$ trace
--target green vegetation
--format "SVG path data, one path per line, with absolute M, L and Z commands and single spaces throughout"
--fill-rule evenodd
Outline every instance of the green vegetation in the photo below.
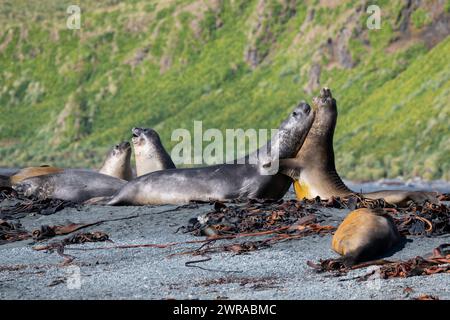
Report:
M 365 9 L 357 10 L 358 1 L 340 1 L 336 7 L 320 5 L 324 1 L 289 1 L 285 0 L 231 1 L 210 0 L 124 1 L 81 1 L 82 30 L 67 30 L 66 25 L 68 1 L 52 1 L 0 0 L 0 154 L 0 166 L 18 166 L 48 164 L 80 167 L 99 166 L 106 151 L 112 145 L 129 137 L 132 126 L 149 126 L 156 129 L 169 149 L 176 143 L 170 141 L 172 129 L 181 128 L 193 129 L 193 120 L 203 120 L 203 128 L 275 128 L 298 100 L 311 101 L 320 87 L 308 85 L 312 63 L 321 64 L 320 85 L 331 87 L 338 102 L 339 114 L 335 143 L 337 167 L 344 177 L 354 179 L 371 179 L 396 176 L 450 179 L 450 136 L 449 132 L 450 94 L 450 37 L 445 38 L 432 48 L 425 46 L 419 30 L 432 24 L 426 5 L 415 9 L 408 24 L 415 33 L 414 39 L 404 39 L 398 30 L 402 1 L 378 1 L 382 11 L 382 30 L 367 30 Z
M 424 9 L 420 8 L 416 10 L 415 10 L 412 15 L 411 18 L 413 23 L 416 28 L 421 28 L 430 22 L 432 22 L 431 21 L 428 14 Z

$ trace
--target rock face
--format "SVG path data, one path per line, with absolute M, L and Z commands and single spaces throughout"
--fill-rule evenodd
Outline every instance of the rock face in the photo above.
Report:
M 296 0 L 284 0 L 279 2 L 267 0 L 260 0 L 257 4 L 255 12 L 250 19 L 250 30 L 248 36 L 248 43 L 244 53 L 244 60 L 253 69 L 257 67 L 268 55 L 272 46 L 275 41 L 277 36 L 283 29 L 285 25 L 296 13 Z M 277 29 L 273 27 L 277 25 Z
M 305 92 L 309 94 L 310 95 L 321 87 L 320 85 L 321 65 L 318 63 L 314 63 L 310 69 L 309 74 L 309 79 L 308 83 L 304 88 Z

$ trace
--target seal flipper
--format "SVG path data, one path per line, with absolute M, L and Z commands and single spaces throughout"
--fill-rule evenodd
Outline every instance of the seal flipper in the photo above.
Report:
M 299 180 L 301 171 L 302 171 L 302 167 L 299 163 L 298 159 L 294 158 L 290 158 L 288 159 L 280 159 L 279 162 L 279 173 L 281 173 L 287 176 L 288 176 L 294 180 Z
M 89 199 L 84 202 L 83 201 L 83 205 L 107 205 L 110 200 L 112 200 L 113 196 L 106 196 L 102 197 L 96 197 Z

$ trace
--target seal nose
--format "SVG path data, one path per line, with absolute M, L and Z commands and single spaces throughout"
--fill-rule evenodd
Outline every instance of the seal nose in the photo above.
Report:
M 132 146 L 130 144 L 128 141 L 125 141 L 121 142 L 118 146 L 117 144 L 118 149 L 120 147 L 122 149 L 126 149 Z
M 138 137 L 140 134 L 142 130 L 141 128 L 133 127 L 131 131 L 132 131 L 133 138 L 134 137 Z
M 311 109 L 311 108 L 308 103 L 303 102 L 297 107 L 298 111 L 299 111 L 307 115 L 310 113 Z

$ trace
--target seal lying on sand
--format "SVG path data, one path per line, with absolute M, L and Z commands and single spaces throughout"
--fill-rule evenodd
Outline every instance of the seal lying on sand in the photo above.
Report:
M 303 145 L 295 158 L 280 161 L 280 170 L 295 179 L 294 186 L 298 199 L 313 199 L 318 196 L 322 199 L 328 199 L 332 197 L 345 197 L 354 194 L 344 183 L 336 171 L 333 146 L 333 137 L 338 114 L 337 110 L 336 101 L 331 95 L 331 91 L 327 88 L 323 88 L 320 93 L 320 97 L 314 98 L 313 102 L 317 109 L 314 122 Z M 406 206 L 410 200 L 419 204 L 426 200 L 435 202 L 437 194 L 433 192 L 390 190 L 380 191 L 361 194 L 364 198 L 377 199 L 381 198 L 389 203 L 401 206 Z
M 112 205 L 176 204 L 185 203 L 194 200 L 205 201 L 244 198 L 279 199 L 285 194 L 291 184 L 291 180 L 283 174 L 265 174 L 270 166 L 281 158 L 288 158 L 294 156 L 302 145 L 314 119 L 314 112 L 308 104 L 301 102 L 281 125 L 277 136 L 276 134 L 270 143 L 247 157 L 248 161 L 244 164 L 224 164 L 198 168 L 176 169 L 171 169 L 153 172 L 137 178 L 124 186 L 107 204 Z M 270 150 L 268 146 L 278 146 L 278 157 L 272 153 L 269 158 L 264 156 L 264 150 Z
M 108 154 L 99 172 L 100 173 L 128 181 L 132 179 L 131 164 L 130 165 L 131 147 L 129 142 L 123 142 L 112 148 L 112 149 Z M 2 177 L 0 181 L 0 186 L 13 186 L 28 178 L 40 176 L 72 170 L 76 173 L 77 169 L 66 169 L 44 165 L 39 167 L 28 167 L 20 170 L 9 177 Z
M 163 146 L 159 136 L 155 130 L 148 128 L 132 128 L 132 140 L 134 148 L 136 167 L 136 174 L 138 177 L 155 171 L 176 168 L 171 158 Z
M 35 196 L 41 199 L 51 198 L 65 200 L 80 203 L 92 198 L 97 197 L 111 196 L 127 183 L 127 181 L 99 173 L 85 170 L 68 169 L 61 172 L 37 176 L 25 179 L 12 188 L 28 197 Z
M 121 179 L 129 181 L 133 179 L 133 177 L 130 160 L 131 156 L 131 144 L 127 141 L 125 141 L 112 148 L 112 149 L 108 154 L 99 172 L 100 173 L 104 174 Z
M 374 210 L 363 208 L 352 211 L 349 214 L 340 225 L 334 235 L 332 241 L 332 249 L 336 252 L 343 256 L 342 260 L 346 266 L 351 266 L 358 263 L 374 259 L 392 249 L 402 239 L 392 219 L 388 214 L 381 210 Z
M 65 170 L 64 169 L 56 167 L 48 166 L 42 166 L 40 167 L 29 167 L 22 169 L 21 170 L 10 177 L 10 181 L 11 185 L 15 185 L 26 179 L 30 177 L 39 176 L 48 174 L 61 172 Z

